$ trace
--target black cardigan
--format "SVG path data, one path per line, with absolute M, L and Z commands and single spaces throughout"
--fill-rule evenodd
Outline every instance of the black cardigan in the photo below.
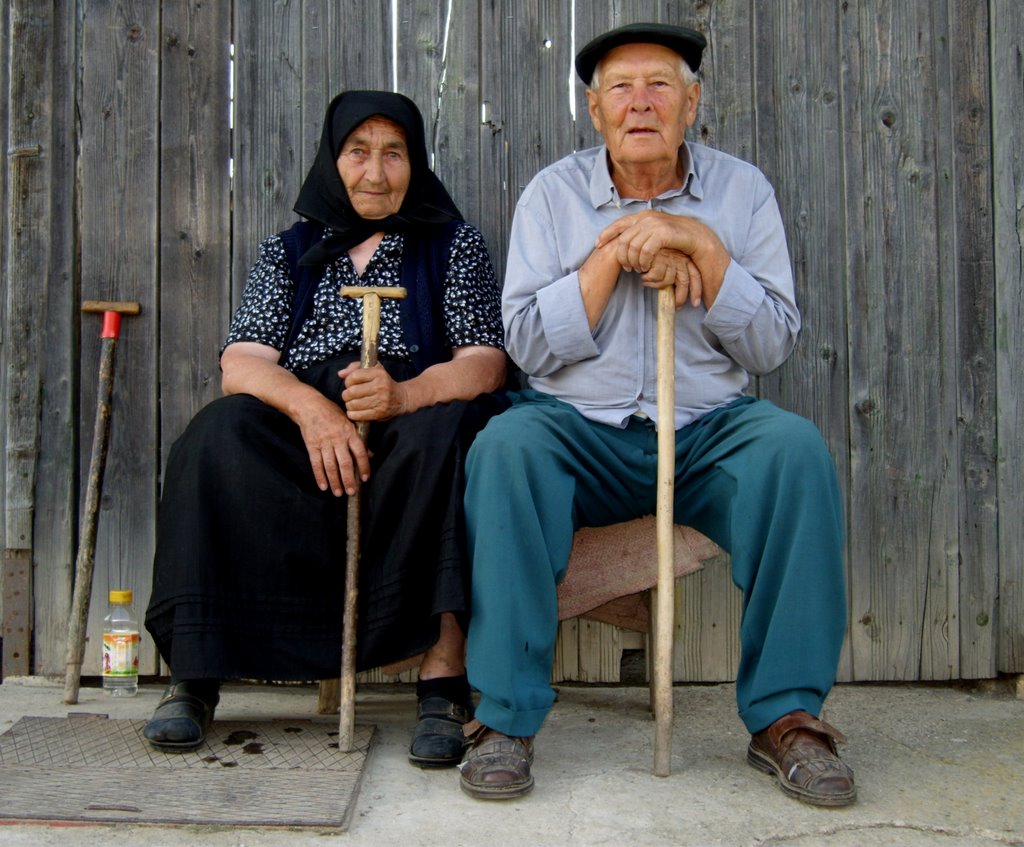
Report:
M 450 360 L 452 356 L 444 331 L 443 296 L 452 242 L 461 221 L 452 221 L 429 229 L 425 235 L 404 232 L 401 280 L 407 293 L 400 303 L 402 326 L 413 365 L 418 373 L 435 364 Z M 322 279 L 323 267 L 299 266 L 298 260 L 322 234 L 324 226 L 306 221 L 299 221 L 280 235 L 289 264 L 290 275 L 295 285 L 295 292 L 291 324 L 278 361 L 283 363 L 303 324 L 311 312 L 315 293 Z

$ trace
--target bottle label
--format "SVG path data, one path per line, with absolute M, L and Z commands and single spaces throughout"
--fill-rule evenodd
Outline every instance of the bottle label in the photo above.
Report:
M 137 631 L 128 633 L 103 633 L 103 676 L 110 678 L 128 678 L 137 676 L 139 666 L 138 651 L 140 635 Z

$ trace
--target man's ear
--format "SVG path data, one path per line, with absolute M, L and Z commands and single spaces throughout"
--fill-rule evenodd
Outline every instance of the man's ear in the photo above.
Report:
M 690 84 L 687 91 L 687 100 L 686 123 L 687 129 L 696 121 L 697 110 L 702 91 L 699 81 Z
M 595 91 L 588 86 L 585 90 L 588 106 L 588 112 L 595 130 L 600 134 L 602 132 L 598 115 L 597 104 L 597 95 Z

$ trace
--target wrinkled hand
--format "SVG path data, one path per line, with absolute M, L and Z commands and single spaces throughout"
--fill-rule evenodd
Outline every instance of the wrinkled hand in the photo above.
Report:
M 379 421 L 388 420 L 405 413 L 407 404 L 405 394 L 406 390 L 402 383 L 394 381 L 380 364 L 368 369 L 361 368 L 359 362 L 354 362 L 337 374 L 346 383 L 342 396 L 348 417 L 354 421 Z
M 679 251 L 667 249 L 659 252 L 655 257 L 649 270 L 641 274 L 641 280 L 644 286 L 658 289 L 671 286 L 675 287 L 675 305 L 678 310 L 688 301 L 696 308 L 701 302 L 702 290 L 702 279 L 696 264 L 685 254 Z
M 615 241 L 617 260 L 623 269 L 645 275 L 653 272 L 659 287 L 667 284 L 670 264 L 676 263 L 676 281 L 681 285 L 680 273 L 685 271 L 688 290 L 696 277 L 700 277 L 700 297 L 712 302 L 717 293 L 731 258 L 716 233 L 703 223 L 694 218 L 649 210 L 620 218 L 604 229 L 598 237 L 597 246 L 602 247 Z M 665 251 L 674 251 L 685 256 L 693 264 L 693 269 L 676 259 L 661 255 Z M 685 302 L 686 294 L 680 301 L 680 293 L 677 287 L 677 304 Z M 691 289 L 689 298 L 696 306 Z
M 363 481 L 369 479 L 370 469 L 369 454 L 353 423 L 338 405 L 325 397 L 320 400 L 305 404 L 297 421 L 308 452 L 311 465 L 317 484 L 321 491 L 331 490 L 336 497 L 345 493 L 351 495 L 356 491 L 357 477 Z

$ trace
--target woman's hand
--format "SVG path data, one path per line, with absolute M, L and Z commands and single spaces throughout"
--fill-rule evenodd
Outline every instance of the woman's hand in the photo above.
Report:
M 380 364 L 368 369 L 362 368 L 357 360 L 337 374 L 346 383 L 342 396 L 348 417 L 353 421 L 379 421 L 388 420 L 406 413 L 408 409 L 407 387 L 404 383 L 394 381 Z
M 355 493 L 357 476 L 365 482 L 370 474 L 369 455 L 352 422 L 341 408 L 314 388 L 302 382 L 292 373 L 276 363 L 280 352 L 270 346 L 249 342 L 236 342 L 226 348 L 221 356 L 222 386 L 225 394 L 248 393 L 285 414 L 299 426 L 316 482 L 321 491 L 331 490 L 335 496 Z
M 370 469 L 369 454 L 350 417 L 335 403 L 317 392 L 318 397 L 303 404 L 295 419 L 307 449 L 311 465 L 318 487 L 323 491 L 330 489 L 336 497 L 345 493 L 352 495 L 356 490 L 356 474 L 364 482 L 369 479 Z

